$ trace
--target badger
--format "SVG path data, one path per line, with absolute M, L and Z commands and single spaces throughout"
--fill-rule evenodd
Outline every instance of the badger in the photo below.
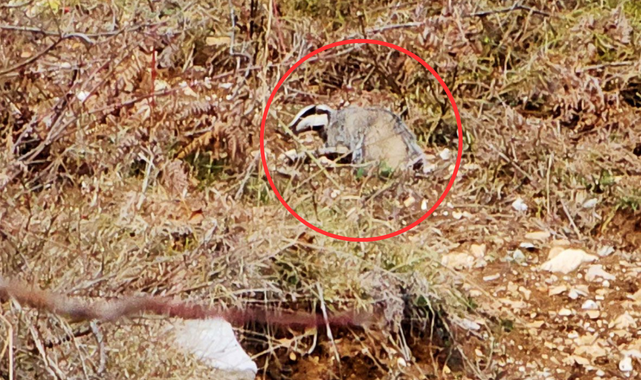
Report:
M 364 164 L 375 163 L 386 166 L 394 170 L 414 168 L 418 165 L 427 173 L 426 156 L 418 144 L 415 135 L 406 125 L 399 116 L 385 109 L 375 108 L 350 107 L 336 110 L 324 105 L 312 105 L 302 109 L 287 127 L 296 135 L 309 131 L 317 131 L 325 144 L 325 151 L 341 152 L 350 153 L 352 164 Z

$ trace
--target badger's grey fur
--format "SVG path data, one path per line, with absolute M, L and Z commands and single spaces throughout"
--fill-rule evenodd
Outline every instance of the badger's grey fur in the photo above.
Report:
M 379 108 L 371 108 L 351 107 L 335 110 L 325 105 L 313 105 L 304 108 L 296 115 L 288 127 L 296 134 L 312 130 L 319 132 L 327 148 L 342 148 L 351 153 L 352 162 L 358 164 L 371 162 L 384 163 L 392 169 L 402 169 L 412 167 L 418 163 L 425 164 L 425 156 L 417 141 L 416 137 L 405 124 L 400 117 L 389 111 Z

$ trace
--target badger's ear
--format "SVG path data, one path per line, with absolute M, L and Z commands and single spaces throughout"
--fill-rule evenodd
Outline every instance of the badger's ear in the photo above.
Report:
M 329 117 L 332 111 L 329 107 L 322 105 L 313 105 L 304 108 L 296 115 L 288 127 L 296 134 L 312 130 L 321 132 L 322 135 L 329 122 Z

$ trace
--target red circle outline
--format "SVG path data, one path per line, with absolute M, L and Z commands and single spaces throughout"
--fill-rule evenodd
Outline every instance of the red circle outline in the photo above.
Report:
M 421 223 L 435 211 L 447 195 L 454 183 L 461 163 L 463 147 L 463 136 L 462 125 L 459 112 L 453 97 L 449 89 L 442 79 L 434 69 L 423 60 L 415 54 L 399 46 L 383 41 L 367 39 L 352 39 L 337 42 L 324 46 L 308 54 L 293 65 L 284 75 L 277 84 L 270 96 L 266 104 L 261 124 L 260 137 L 260 148 L 262 164 L 270 186 L 281 203 L 292 215 L 302 223 L 313 230 L 326 236 L 345 241 L 358 242 L 372 242 L 386 239 L 397 236 L 408 231 Z M 392 48 L 409 56 L 423 65 L 437 80 L 444 89 L 453 108 L 457 124 L 458 134 L 458 151 L 457 158 L 453 174 L 444 192 L 434 205 L 420 218 L 411 224 L 399 230 L 384 235 L 371 237 L 351 237 L 334 234 L 323 230 L 313 225 L 300 216 L 287 204 L 278 191 L 270 175 L 266 159 L 264 138 L 266 121 L 269 109 L 276 93 L 291 73 L 303 63 L 315 55 L 331 48 L 355 43 L 364 43 L 378 45 Z

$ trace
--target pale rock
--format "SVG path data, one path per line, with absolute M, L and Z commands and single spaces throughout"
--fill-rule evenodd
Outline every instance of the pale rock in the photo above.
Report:
M 541 269 L 551 272 L 559 272 L 567 274 L 577 269 L 582 263 L 591 262 L 597 259 L 596 256 L 587 254 L 585 251 L 578 249 L 566 249 L 555 256 L 551 259 L 541 265 Z
M 611 321 L 608 328 L 613 328 L 619 330 L 637 329 L 637 324 L 636 319 L 632 316 L 626 311 L 622 314 L 618 316 L 615 320 Z
M 573 288 L 568 292 L 568 296 L 569 298 L 574 300 L 580 297 L 581 296 L 586 296 L 589 294 L 589 290 L 587 285 L 577 285 L 577 286 Z
M 87 91 L 79 91 L 76 95 L 77 99 L 83 102 L 88 98 L 91 93 Z
M 562 361 L 567 365 L 574 365 L 575 363 L 584 366 L 588 366 L 590 365 L 590 361 L 586 358 L 576 355 L 571 355 L 567 357 Z
M 582 308 L 584 310 L 597 310 L 598 308 L 598 306 L 596 302 L 592 300 L 587 300 L 583 303 Z
M 600 316 L 600 311 L 598 310 L 589 310 L 585 312 L 589 318 L 593 320 L 598 319 Z M 588 330 L 591 331 L 595 331 L 592 329 Z
M 482 258 L 485 256 L 486 250 L 486 245 L 484 244 L 478 245 L 480 244 L 472 244 L 470 247 L 470 252 L 477 258 Z
M 598 199 L 594 198 L 592 198 L 583 203 L 583 208 L 587 209 L 591 209 L 595 207 L 598 203 Z
M 605 245 L 607 246 L 603 246 L 598 249 L 597 253 L 600 257 L 604 257 L 608 256 L 614 252 L 615 251 L 613 247 L 609 246 Z
M 561 294 L 567 290 L 567 286 L 563 285 L 560 285 L 553 287 L 548 290 L 548 295 L 551 296 L 557 295 Z
M 533 243 L 527 242 L 522 242 L 521 244 L 520 242 L 519 248 L 522 248 L 527 250 L 531 250 L 536 248 Z
M 443 256 L 442 260 L 442 264 L 447 267 L 454 269 L 470 269 L 474 267 L 475 261 L 475 257 L 467 253 L 461 252 L 456 253 L 451 253 Z
M 483 280 L 487 282 L 496 280 L 500 278 L 500 273 L 497 273 L 497 274 L 485 276 L 484 275 Z
M 596 280 L 597 278 L 601 278 L 605 280 L 614 280 L 617 278 L 613 275 L 608 273 L 604 270 L 602 265 L 590 265 L 586 273 L 585 278 L 586 280 L 591 282 Z
M 406 207 L 410 207 L 412 205 L 416 202 L 416 199 L 414 197 L 410 196 L 404 201 L 404 206 Z
M 439 152 L 439 157 L 443 160 L 445 161 L 450 159 L 452 155 L 452 153 L 450 149 L 446 148 Z
M 563 308 L 559 310 L 558 315 L 561 316 L 569 316 L 573 314 L 574 313 L 570 310 L 566 308 Z
M 523 212 L 528 210 L 528 207 L 526 203 L 519 197 L 512 203 L 512 207 L 517 211 Z
M 477 322 L 464 318 L 452 318 L 452 322 L 461 327 L 467 330 L 473 331 L 477 331 L 480 330 L 481 326 Z
M 632 358 L 628 356 L 626 356 L 620 361 L 618 366 L 620 371 L 623 372 L 631 372 L 633 369 L 632 362 Z
M 574 349 L 574 354 L 584 356 L 588 356 L 594 359 L 608 356 L 609 351 L 605 346 L 604 348 L 605 343 L 600 339 L 596 339 L 591 335 L 587 335 L 582 338 L 587 338 L 588 341 L 584 341 L 587 339 L 580 339 L 579 346 Z
M 521 264 L 525 262 L 526 261 L 526 257 L 522 251 L 518 249 L 512 253 L 512 260 L 518 264 Z
M 531 295 L 531 291 L 526 288 L 522 286 L 519 286 L 518 291 L 523 294 L 526 300 L 529 300 Z
M 538 329 L 542 327 L 545 323 L 545 321 L 539 320 L 538 320 L 526 324 L 525 327 L 534 329 Z

